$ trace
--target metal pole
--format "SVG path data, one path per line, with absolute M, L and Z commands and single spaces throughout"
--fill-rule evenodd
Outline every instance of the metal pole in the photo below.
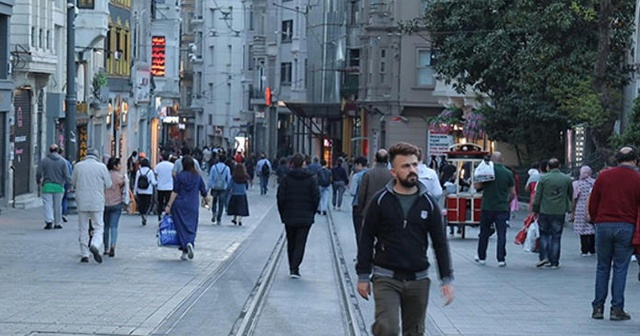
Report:
M 69 161 L 73 162 L 76 161 L 78 153 L 77 145 L 76 132 L 77 125 L 76 120 L 76 107 L 77 103 L 76 92 L 76 75 L 75 52 L 75 12 L 76 8 L 75 4 L 75 0 L 67 0 L 67 67 L 66 67 L 67 87 L 65 103 L 66 107 L 65 116 L 65 152 L 67 153 Z

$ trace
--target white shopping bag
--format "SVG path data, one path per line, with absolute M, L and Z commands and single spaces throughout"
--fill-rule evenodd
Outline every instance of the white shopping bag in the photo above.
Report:
M 475 182 L 486 182 L 495 180 L 495 174 L 493 162 L 487 160 L 483 160 L 479 164 L 474 171 L 474 178 Z
M 525 241 L 523 245 L 523 250 L 526 252 L 533 252 L 537 249 L 536 244 L 537 240 L 539 237 L 539 228 L 536 220 L 528 227 L 527 234 Z

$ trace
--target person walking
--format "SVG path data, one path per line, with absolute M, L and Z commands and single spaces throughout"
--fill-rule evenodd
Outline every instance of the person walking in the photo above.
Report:
M 592 177 L 592 170 L 589 166 L 585 165 L 580 168 L 579 179 L 573 182 L 572 208 L 570 220 L 573 224 L 574 232 L 580 236 L 581 256 L 595 255 L 595 229 L 587 210 L 588 197 L 595 181 Z
M 363 214 L 359 211 L 358 202 L 359 204 L 358 193 L 358 189 L 362 180 L 363 175 L 367 172 L 367 159 L 363 156 L 358 156 L 354 161 L 354 173 L 351 178 L 349 185 L 349 194 L 353 196 L 352 203 L 352 218 L 354 229 L 355 236 L 357 245 L 359 239 L 363 218 Z
M 173 178 L 172 171 L 175 164 L 169 161 L 169 155 L 166 151 L 161 154 L 162 161 L 157 164 L 154 170 L 157 180 L 157 203 L 158 205 L 157 210 L 158 220 L 161 221 L 162 213 L 169 199 L 171 193 L 173 189 Z
M 129 177 L 129 181 L 134 181 L 137 172 L 139 167 L 138 166 L 139 161 L 138 158 L 138 153 L 137 151 L 133 151 L 127 160 L 127 173 Z M 130 188 L 133 188 L 135 186 L 131 185 L 130 184 Z
M 247 193 L 249 177 L 244 164 L 238 163 L 234 168 L 229 189 L 230 196 L 227 213 L 234 218 L 230 221 L 235 225 L 242 226 L 242 217 L 246 217 L 249 216 L 249 209 L 247 199 Z
M 428 193 L 425 186 L 418 181 L 418 148 L 413 145 L 401 142 L 389 148 L 392 166 L 391 172 L 393 179 L 375 195 L 374 200 L 367 207 L 358 246 L 358 254 L 356 268 L 358 276 L 357 290 L 360 296 L 367 300 L 371 292 L 370 282 L 373 281 L 373 296 L 375 303 L 375 321 L 372 327 L 373 335 L 400 335 L 400 316 L 402 323 L 402 335 L 424 335 L 426 312 L 429 299 L 429 289 L 431 281 L 428 276 L 429 263 L 427 253 L 430 238 L 437 262 L 441 285 L 441 292 L 447 305 L 453 301 L 454 295 L 452 283 L 453 273 L 447 237 L 438 205 Z
M 119 220 L 124 206 L 128 205 L 129 201 L 129 182 L 127 176 L 121 172 L 121 165 L 120 158 L 113 157 L 108 160 L 107 167 L 112 182 L 111 186 L 105 190 L 104 225 L 103 243 L 104 245 L 104 255 L 111 257 L 115 257 L 115 249 L 117 244 Z
M 165 207 L 165 214 L 171 214 L 174 222 L 180 244 L 179 248 L 182 252 L 180 260 L 194 259 L 195 240 L 197 231 L 200 205 L 199 196 L 206 197 L 207 193 L 207 189 L 203 180 L 195 165 L 195 160 L 189 156 L 185 156 L 182 161 L 183 169 L 175 176 L 174 183 L 174 188 L 171 194 L 169 201 Z
M 52 144 L 49 148 L 49 152 L 39 163 L 36 174 L 36 182 L 41 188 L 45 224 L 44 229 L 48 230 L 53 229 L 62 229 L 62 201 L 65 191 L 65 184 L 71 180 L 70 173 L 66 161 L 58 152 L 58 145 Z
M 256 160 L 255 155 L 251 154 L 249 158 L 246 161 L 245 168 L 246 166 L 247 173 L 249 177 L 249 188 L 250 190 L 253 186 L 253 180 L 255 176 Z
M 334 166 L 331 170 L 332 176 L 332 187 L 333 195 L 332 200 L 333 210 L 341 210 L 342 203 L 343 199 L 343 195 L 346 189 L 346 185 L 348 184 L 348 175 L 347 171 L 343 167 L 343 159 L 339 158 Z
M 536 195 L 533 204 L 533 214 L 538 218 L 538 222 L 540 235 L 540 244 L 539 261 L 535 267 L 541 267 L 547 265 L 556 270 L 559 266 L 559 259 L 561 251 L 561 240 L 565 219 L 566 213 L 571 211 L 571 207 L 573 192 L 572 179 L 560 171 L 560 163 L 558 159 L 553 158 L 548 161 L 549 172 L 540 178 L 536 188 Z
M 497 242 L 497 251 L 496 255 L 499 267 L 506 267 L 506 236 L 507 222 L 509 219 L 509 205 L 516 196 L 515 189 L 515 181 L 512 173 L 502 164 L 503 158 L 501 152 L 495 152 L 490 156 L 494 166 L 495 180 L 486 182 L 474 183 L 474 188 L 479 191 L 483 191 L 482 198 L 480 225 L 480 230 L 476 256 L 474 257 L 474 261 L 480 265 L 484 265 L 486 261 L 486 254 L 489 238 L 495 231 L 498 237 Z
M 589 215 L 594 222 L 597 262 L 595 284 L 595 296 L 592 302 L 592 319 L 604 319 L 604 306 L 608 293 L 609 280 L 611 275 L 611 301 L 610 320 L 629 320 L 630 316 L 624 309 L 624 294 L 628 270 L 631 257 L 634 251 L 632 240 L 637 221 L 638 209 L 640 202 L 640 174 L 635 170 L 638 163 L 638 152 L 635 147 L 625 146 L 618 151 L 615 156 L 618 166 L 601 171 L 594 183 L 593 188 L 589 197 L 588 208 Z
M 361 183 L 358 189 L 358 211 L 361 213 L 366 214 L 366 208 L 376 193 L 384 188 L 388 182 L 392 180 L 393 178 L 388 168 L 389 156 L 386 149 L 380 149 L 375 155 L 375 165 L 363 175 Z
M 75 188 L 76 200 L 78 214 L 79 234 L 79 240 L 81 256 L 81 262 L 86 264 L 89 260 L 89 252 L 91 252 L 96 262 L 102 263 L 102 258 L 99 252 L 103 246 L 104 222 L 105 194 L 105 190 L 111 187 L 112 183 L 110 174 L 106 166 L 99 161 L 99 152 L 95 149 L 88 149 L 85 158 L 75 166 L 72 176 L 72 184 Z M 89 233 L 90 219 L 94 234 L 90 240 Z
M 140 213 L 143 227 L 147 222 L 147 216 L 150 210 L 154 188 L 157 184 L 157 180 L 153 171 L 150 167 L 150 162 L 148 158 L 143 158 L 140 163 L 140 167 L 135 178 L 134 194 L 137 198 L 136 204 Z
M 331 185 L 332 179 L 332 175 L 331 170 L 327 168 L 327 164 L 326 160 L 322 159 L 321 162 L 321 167 L 317 174 L 317 179 L 319 187 L 320 195 L 320 200 L 318 208 L 318 214 L 326 215 L 329 207 L 329 189 Z
M 192 155 L 192 149 L 186 146 L 180 150 L 181 156 L 181 157 L 176 160 L 174 164 L 173 171 L 172 169 L 173 176 L 175 176 L 180 172 L 184 169 L 183 168 L 182 159 L 187 156 L 191 157 L 193 159 L 195 166 L 195 168 L 199 174 L 202 174 L 201 167 L 200 169 L 200 164 L 197 159 L 195 159 Z
M 224 156 L 220 156 L 220 160 L 216 160 L 216 162 L 211 168 L 209 174 L 208 184 L 212 198 L 212 203 L 211 207 L 212 213 L 212 223 L 217 223 L 217 225 L 221 225 L 222 215 L 226 206 L 227 202 L 226 203 L 229 184 L 231 181 L 231 176 L 229 167 L 224 162 Z
M 268 185 L 269 179 L 272 169 L 271 164 L 267 158 L 265 153 L 260 153 L 260 159 L 256 165 L 256 174 L 259 174 L 260 180 L 260 194 L 265 196 L 268 190 Z
M 280 217 L 285 226 L 287 241 L 287 250 L 290 274 L 291 278 L 300 278 L 300 273 L 299 268 L 304 255 L 307 238 L 311 227 L 314 222 L 316 210 L 320 199 L 319 190 L 317 182 L 313 175 L 303 168 L 304 162 L 304 156 L 300 153 L 295 153 L 291 159 L 292 169 L 283 178 L 277 190 L 277 205 Z
M 64 191 L 62 201 L 62 215 L 61 217 L 63 222 L 68 222 L 67 216 L 68 214 L 68 192 L 70 188 L 70 181 L 73 170 L 73 166 L 69 160 L 64 156 L 64 151 L 62 147 L 58 147 L 58 153 L 64 160 L 67 166 L 69 174 L 69 180 L 65 183 L 64 187 Z

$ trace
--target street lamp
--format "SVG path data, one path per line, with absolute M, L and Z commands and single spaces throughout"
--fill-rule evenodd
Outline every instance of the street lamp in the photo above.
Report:
M 76 92 L 76 75 L 75 52 L 75 23 L 76 9 L 75 0 L 67 0 L 67 57 L 66 72 L 67 80 L 65 106 L 66 104 L 65 115 L 65 148 L 69 161 L 74 162 L 77 158 L 77 143 L 75 131 L 77 127 L 76 118 L 76 107 L 77 103 Z

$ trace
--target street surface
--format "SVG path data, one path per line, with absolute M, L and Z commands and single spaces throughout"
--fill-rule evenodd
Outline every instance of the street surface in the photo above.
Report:
M 259 196 L 256 187 L 249 192 L 250 217 L 243 220 L 243 227 L 232 226 L 228 217 L 223 217 L 223 226 L 211 225 L 209 211 L 202 208 L 194 261 L 180 261 L 178 250 L 156 247 L 155 220 L 142 227 L 138 216 L 122 215 L 115 258 L 105 257 L 103 264 L 81 264 L 77 239 L 77 216 L 72 214 L 62 230 L 43 231 L 42 209 L 6 210 L 0 216 L 0 290 L 3 294 L 0 306 L 0 335 L 230 335 L 246 301 L 282 231 L 275 207 L 275 188 L 271 187 L 268 196 Z M 456 235 L 450 239 L 454 270 L 456 298 L 450 306 L 444 307 L 440 296 L 435 268 L 430 270 L 434 286 L 431 290 L 427 327 L 429 335 L 640 335 L 640 283 L 637 279 L 638 265 L 631 264 L 627 285 L 625 309 L 633 316 L 630 321 L 591 320 L 590 316 L 595 272 L 595 257 L 580 257 L 578 238 L 569 226 L 565 227 L 559 270 L 536 268 L 537 255 L 525 252 L 512 242 L 526 212 L 517 212 L 508 232 L 507 267 L 498 269 L 495 259 L 495 237 L 491 238 L 486 266 L 476 266 L 473 261 L 477 240 L 477 229 L 469 229 L 465 240 Z M 302 279 L 289 279 L 285 250 L 256 325 L 255 335 L 340 335 L 344 330 L 335 274 L 328 252 L 329 238 L 327 217 L 317 216 L 309 238 L 307 251 L 301 269 Z M 356 252 L 350 209 L 350 197 L 346 197 L 341 211 L 332 211 L 329 217 L 334 222 L 352 281 L 357 281 L 353 265 Z M 367 333 L 373 321 L 373 302 L 356 298 Z M 604 314 L 608 318 L 608 304 Z

